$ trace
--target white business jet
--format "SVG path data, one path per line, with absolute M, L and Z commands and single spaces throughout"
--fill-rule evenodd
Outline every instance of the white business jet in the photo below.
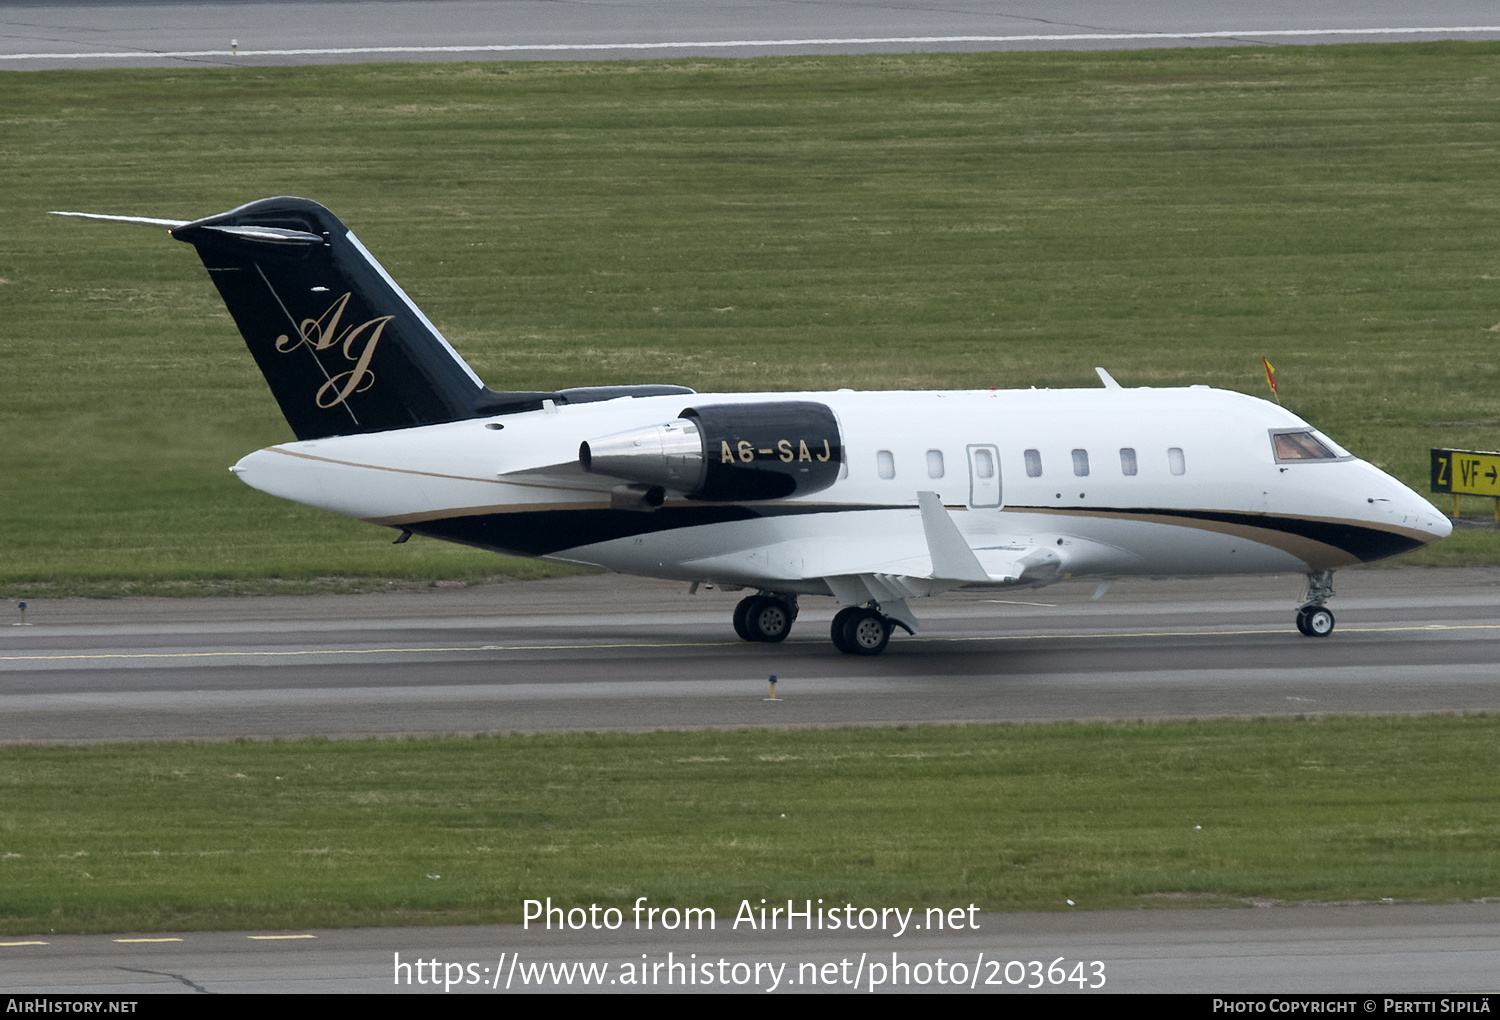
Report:
M 244 482 L 267 493 L 399 530 L 502 552 L 752 592 L 734 610 L 734 630 L 746 641 L 780 642 L 793 628 L 801 596 L 831 596 L 842 606 L 831 626 L 832 643 L 843 653 L 877 655 L 897 628 L 918 632 L 911 601 L 960 588 L 1023 589 L 1074 577 L 1303 573 L 1309 585 L 1295 624 L 1308 637 L 1330 635 L 1333 570 L 1398 554 L 1449 535 L 1451 523 L 1428 501 L 1275 404 L 1211 387 L 1123 388 L 1100 368 L 1100 389 L 702 394 L 672 385 L 600 386 L 545 392 L 490 391 L 368 251 L 330 211 L 307 199 L 269 198 L 196 221 L 96 216 L 167 226 L 174 238 L 195 245 L 297 438 L 248 455 L 231 469 Z

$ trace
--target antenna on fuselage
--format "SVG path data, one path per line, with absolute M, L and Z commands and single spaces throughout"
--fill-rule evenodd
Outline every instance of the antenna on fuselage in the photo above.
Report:
M 1095 370 L 1106 389 L 1121 389 L 1120 384 L 1102 367 L 1096 367 Z

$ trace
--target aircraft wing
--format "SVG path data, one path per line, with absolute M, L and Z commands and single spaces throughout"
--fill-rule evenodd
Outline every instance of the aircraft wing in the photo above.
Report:
M 1062 559 L 1056 551 L 1043 547 L 999 546 L 977 550 L 970 546 L 934 492 L 922 491 L 918 495 L 928 554 L 884 565 L 885 569 L 856 571 L 845 574 L 828 574 L 822 578 L 842 605 L 861 605 L 874 600 L 886 615 L 915 635 L 919 626 L 906 601 L 972 585 L 1002 585 L 1049 580 L 1062 570 Z
M 1063 562 L 1058 552 L 1045 547 L 1000 544 L 976 549 L 970 546 L 935 492 L 921 491 L 918 497 L 930 568 L 925 575 L 928 581 L 944 586 L 935 590 L 944 590 L 963 584 L 1008 584 L 1049 579 L 1062 570 Z

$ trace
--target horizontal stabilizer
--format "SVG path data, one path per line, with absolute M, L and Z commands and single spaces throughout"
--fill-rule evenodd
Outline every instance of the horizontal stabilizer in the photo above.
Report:
M 51 211 L 50 214 L 54 215 L 112 221 L 137 223 L 172 228 L 182 226 L 191 221 L 135 216 L 90 213 L 73 211 Z

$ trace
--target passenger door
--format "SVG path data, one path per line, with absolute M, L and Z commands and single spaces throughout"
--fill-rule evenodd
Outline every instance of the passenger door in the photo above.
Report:
M 968 504 L 970 508 L 999 508 L 1002 504 L 1002 484 L 997 446 L 985 444 L 972 444 L 967 446 L 970 481 L 970 492 Z

